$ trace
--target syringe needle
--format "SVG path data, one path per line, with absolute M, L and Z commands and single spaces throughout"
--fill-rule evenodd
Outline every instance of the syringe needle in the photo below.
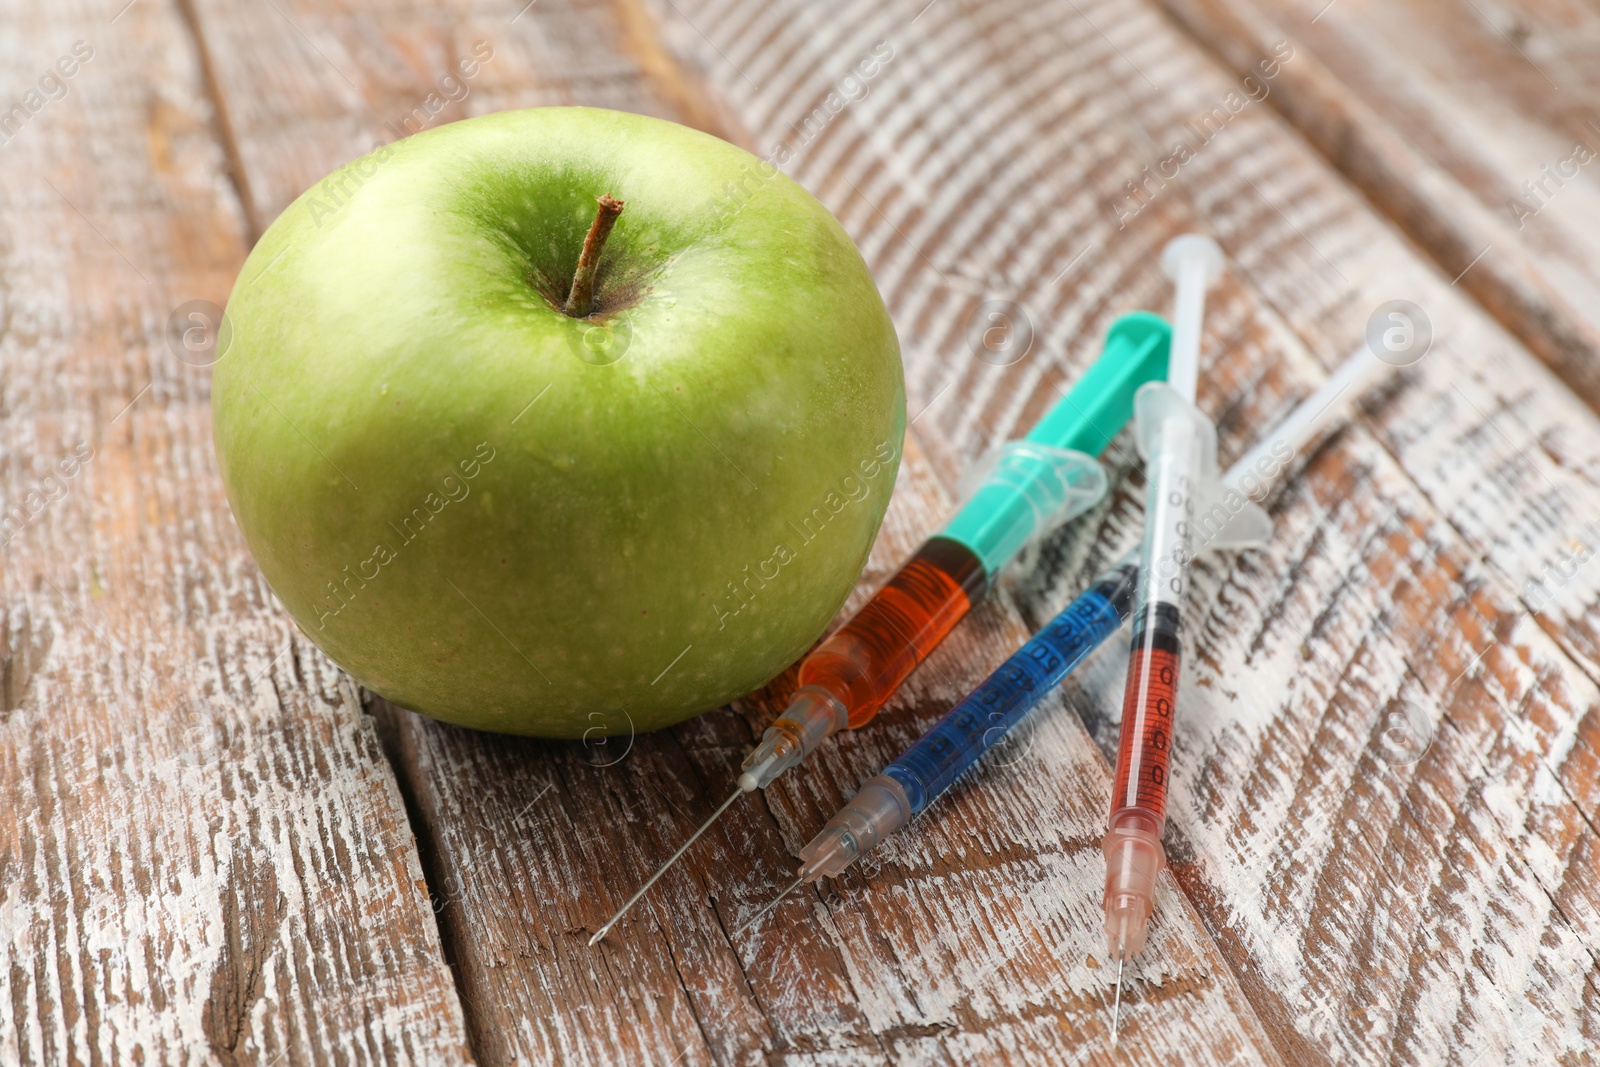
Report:
M 722 803 L 713 813 L 655 872 L 592 937 L 588 943 L 591 947 L 603 939 L 610 930 L 645 894 L 690 847 L 699 837 L 703 835 L 734 802 L 747 791 L 740 787 Z
M 1116 985 L 1111 1033 L 1111 1043 L 1113 1048 L 1117 1047 L 1118 1041 L 1120 1014 L 1120 1001 L 1122 989 L 1123 974 L 1126 963 L 1126 958 L 1120 959 Z
M 734 931 L 733 936 L 736 936 L 753 925 L 769 913 L 784 899 L 804 882 L 804 875 L 798 878 L 781 893 L 766 905 L 751 918 Z

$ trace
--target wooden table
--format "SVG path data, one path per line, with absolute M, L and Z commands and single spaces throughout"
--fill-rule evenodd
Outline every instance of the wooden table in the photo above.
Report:
M 1600 162 L 1600 8 L 1588 0 L 919 0 L 825 5 L 794 0 L 508 0 L 492 3 L 128 0 L 34 4 L 3 4 L 0 172 L 0 415 L 5 523 L 0 745 L 0 1063 L 1111 1063 L 1594 1063 L 1600 1056 L 1600 562 Z M 231 521 L 210 448 L 209 371 L 176 358 L 168 322 L 189 300 L 223 304 L 249 245 L 297 193 L 383 137 L 498 109 L 567 102 L 629 109 L 691 123 L 765 154 L 787 144 L 790 171 L 838 214 L 869 260 L 903 337 L 912 423 L 894 505 L 852 606 L 947 515 L 961 469 L 1030 423 L 1086 365 L 1115 314 L 1170 301 L 1155 256 L 1175 232 L 1212 232 L 1232 261 L 1211 303 L 1201 404 L 1219 420 L 1225 460 L 1236 457 L 1355 347 L 1380 303 L 1413 300 L 1434 324 L 1433 348 L 1319 449 L 1273 502 L 1274 543 L 1200 567 L 1164 883 L 1150 949 L 1131 976 L 1122 1050 L 1108 1047 L 1109 974 L 1099 957 L 1100 852 L 1127 638 L 1085 664 L 1019 740 L 861 869 L 785 901 L 768 922 L 729 936 L 789 879 L 796 851 L 838 804 L 1138 537 L 1141 481 L 1126 436 L 1109 453 L 1116 491 L 963 625 L 878 720 L 734 811 L 599 949 L 586 937 L 724 794 L 742 752 L 776 710 L 760 694 L 664 733 L 590 746 L 476 736 L 370 700 L 297 632 L 264 585 Z M 1030 356 L 1004 369 L 974 359 L 964 337 L 974 308 L 991 297 L 1018 302 L 1037 332 Z M 479 41 L 493 52 L 461 96 L 440 78 Z M 874 48 L 890 54 L 870 80 L 844 81 Z M 1426 751 L 1407 763 L 1391 743 L 1409 729 Z

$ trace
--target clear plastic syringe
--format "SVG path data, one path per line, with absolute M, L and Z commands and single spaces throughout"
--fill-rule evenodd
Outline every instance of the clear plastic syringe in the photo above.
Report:
M 865 782 L 850 801 L 801 850 L 797 882 L 789 888 L 838 875 L 924 811 L 995 746 L 1086 657 L 1120 627 L 1132 612 L 1140 572 L 1141 552 L 1135 549 L 1098 577 L 1094 583 L 877 776 Z M 1252 495 L 1261 498 L 1302 447 L 1337 418 L 1386 367 L 1364 347 L 1347 359 L 1324 383 L 1226 473 L 1222 482 L 1231 493 L 1218 502 L 1222 510 L 1197 520 L 1197 552 L 1254 543 L 1261 531 L 1259 516 L 1246 512 L 1240 505 Z M 748 926 L 772 909 L 780 895 L 744 924 Z
M 855 616 L 802 660 L 798 691 L 744 761 L 736 789 L 589 940 L 595 945 L 739 797 L 763 787 L 800 761 L 833 732 L 866 725 L 900 685 L 980 599 L 1002 566 L 1043 531 L 1081 513 L 1105 495 L 1106 478 L 1096 458 L 1131 416 L 1136 390 L 1166 373 L 1170 328 L 1160 317 L 1144 311 L 1119 316 L 1110 329 L 1100 358 L 1024 438 L 1004 446 L 975 493 L 939 534 L 931 538 Z
M 1176 281 L 1178 300 L 1173 340 L 1171 387 L 1152 382 L 1136 398 L 1140 451 L 1147 459 L 1147 498 L 1139 591 L 1125 691 L 1107 833 L 1101 845 L 1108 867 L 1102 900 L 1108 956 L 1119 964 L 1111 1030 L 1113 1046 L 1118 1039 L 1123 972 L 1128 960 L 1142 952 L 1155 900 L 1157 879 L 1167 862 L 1162 842 L 1170 783 L 1169 771 L 1181 665 L 1182 618 L 1197 530 L 1208 516 L 1230 512 L 1227 488 L 1214 482 L 1216 429 L 1193 405 L 1193 380 L 1185 377 L 1196 362 L 1204 287 L 1221 268 L 1221 251 L 1207 239 L 1187 235 L 1168 243 L 1162 265 Z M 1270 437 L 1257 445 L 1230 473 L 1285 462 L 1330 416 L 1337 404 L 1358 394 L 1389 366 L 1363 346 Z M 1237 543 L 1254 539 L 1247 511 L 1230 518 L 1226 534 Z M 1280 442 L 1291 445 L 1280 458 Z
M 1223 255 L 1214 240 L 1192 233 L 1170 241 L 1162 252 L 1162 267 L 1175 284 L 1174 336 L 1168 382 L 1147 384 L 1136 397 L 1136 438 L 1146 462 L 1146 501 L 1139 584 L 1107 835 L 1101 845 L 1108 866 L 1103 900 L 1109 957 L 1119 964 L 1111 1033 L 1113 1046 L 1117 1041 L 1123 973 L 1128 959 L 1142 950 L 1154 899 L 1156 879 L 1166 862 L 1160 838 L 1165 822 L 1168 772 L 1181 661 L 1181 630 L 1198 506 L 1216 469 L 1216 432 L 1210 420 L 1194 406 L 1205 291 L 1222 270 Z

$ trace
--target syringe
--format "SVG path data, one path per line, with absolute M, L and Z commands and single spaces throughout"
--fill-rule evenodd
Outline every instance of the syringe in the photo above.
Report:
M 924 811 L 995 746 L 1086 657 L 1121 626 L 1131 614 L 1140 573 L 1141 551 L 1136 548 L 1099 576 L 1093 584 L 877 776 L 865 782 L 850 801 L 802 848 L 797 880 L 785 894 L 802 884 L 836 876 Z M 1337 419 L 1386 366 L 1362 346 L 1281 423 L 1229 469 L 1222 482 L 1231 493 L 1216 503 L 1222 510 L 1197 519 L 1197 551 L 1216 550 L 1253 543 L 1261 532 L 1260 518 L 1239 506 L 1252 496 L 1264 499 L 1274 480 L 1308 441 Z M 782 899 L 780 894 L 740 928 L 750 926 Z
M 1110 328 L 1100 358 L 1023 439 L 1004 446 L 975 493 L 939 534 L 932 537 L 854 617 L 809 654 L 799 667 L 800 688 L 743 762 L 736 789 L 589 940 L 595 945 L 739 797 L 766 786 L 838 730 L 866 725 L 898 687 L 978 601 L 1002 566 L 1041 533 L 1080 514 L 1104 496 L 1107 480 L 1096 458 L 1130 418 L 1137 389 L 1165 375 L 1171 330 L 1161 318 L 1145 311 L 1120 316 Z
M 1195 404 L 1199 346 L 1206 287 L 1222 272 L 1222 250 L 1208 237 L 1191 234 L 1172 239 L 1163 250 L 1162 267 L 1176 285 L 1173 355 L 1168 382 L 1143 386 L 1136 398 L 1136 438 L 1146 463 L 1146 505 L 1138 592 L 1107 835 L 1101 845 L 1108 865 L 1103 901 L 1109 957 L 1119 964 L 1111 1033 L 1113 1046 L 1117 1042 L 1123 973 L 1128 959 L 1142 950 L 1154 900 L 1156 879 L 1166 862 L 1160 839 L 1165 821 L 1168 772 L 1181 661 L 1181 627 L 1199 503 L 1216 477 L 1216 429 Z

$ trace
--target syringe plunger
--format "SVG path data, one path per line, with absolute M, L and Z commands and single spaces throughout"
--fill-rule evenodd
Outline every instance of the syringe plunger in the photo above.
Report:
M 1205 291 L 1221 274 L 1225 257 L 1215 241 L 1203 234 L 1185 234 L 1173 239 L 1164 247 L 1161 259 L 1163 269 L 1175 285 L 1175 306 L 1167 383 L 1181 396 L 1192 403 L 1195 397 Z

